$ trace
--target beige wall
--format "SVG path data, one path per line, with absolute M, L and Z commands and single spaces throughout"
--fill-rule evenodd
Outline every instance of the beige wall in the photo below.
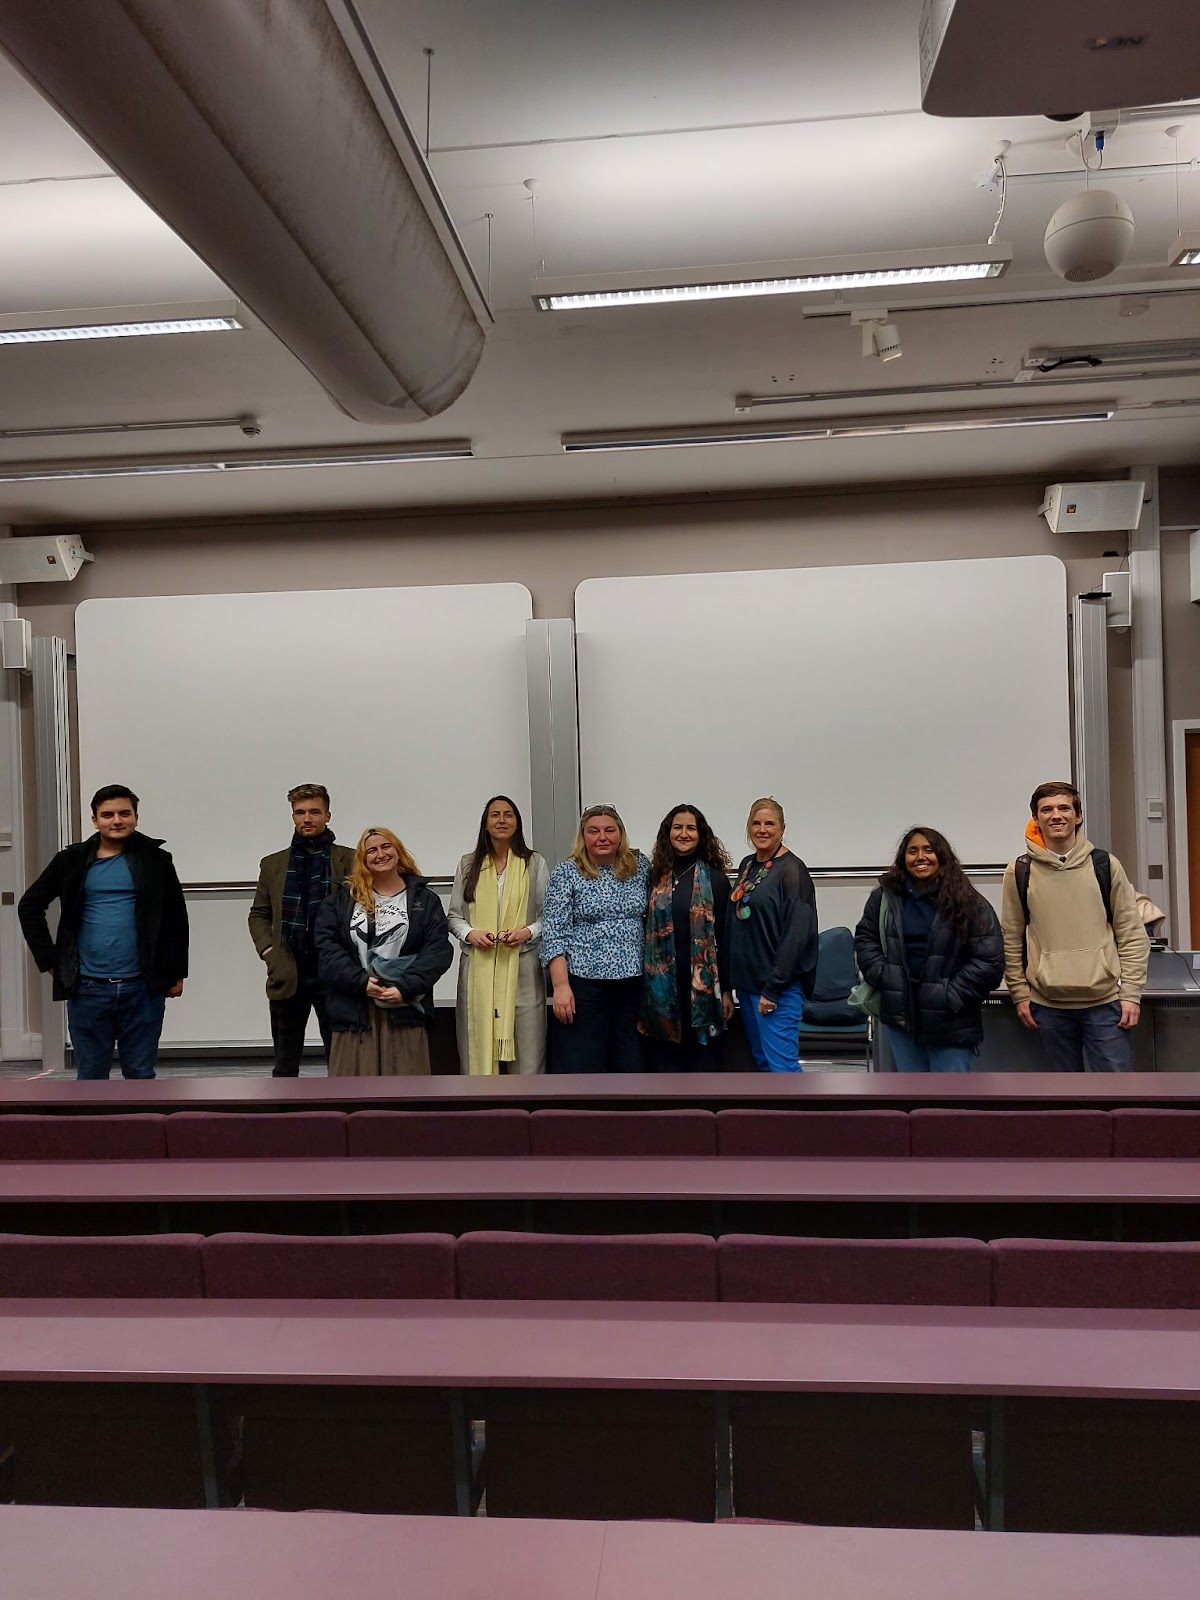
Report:
M 1092 585 L 1105 570 L 1104 549 L 1124 549 L 1121 535 L 1054 537 L 1036 511 L 1043 485 L 1040 480 L 1000 485 L 910 488 L 751 500 L 359 518 L 302 522 L 87 530 L 87 542 L 98 558 L 69 586 L 26 586 L 20 598 L 37 631 L 61 631 L 70 639 L 74 605 L 88 597 L 517 580 L 530 587 L 537 616 L 570 616 L 574 587 L 586 577 L 1048 553 L 1065 558 L 1072 591 Z
M 86 538 L 97 559 L 69 586 L 26 586 L 20 600 L 38 632 L 58 632 L 72 642 L 74 606 L 89 597 L 518 580 L 529 587 L 538 616 L 571 616 L 575 587 L 587 577 L 1051 553 L 1066 561 L 1069 593 L 1095 586 L 1113 561 L 1104 550 L 1125 550 L 1121 535 L 1053 537 L 1037 511 L 1043 485 L 1041 480 L 1000 484 L 936 486 L 745 500 L 432 515 L 360 517 L 305 522 L 90 529 Z M 1129 857 L 1132 847 L 1132 794 L 1126 794 L 1131 768 L 1127 642 L 1113 641 L 1114 848 Z M 1020 619 L 1014 617 L 1014 648 L 1019 645 Z M 853 624 L 847 623 L 847 647 L 853 646 Z

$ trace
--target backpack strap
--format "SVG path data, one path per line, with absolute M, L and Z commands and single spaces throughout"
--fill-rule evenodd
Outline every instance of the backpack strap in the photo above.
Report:
M 1031 867 L 1031 857 L 1027 854 L 1023 854 L 1016 859 L 1014 866 L 1015 884 L 1023 913 L 1025 924 L 1028 925 L 1030 920 L 1029 901 L 1029 883 Z
M 1091 860 L 1102 898 L 1108 923 L 1112 925 L 1113 920 L 1111 886 L 1111 858 L 1108 852 L 1099 847 L 1094 847 L 1091 853 Z

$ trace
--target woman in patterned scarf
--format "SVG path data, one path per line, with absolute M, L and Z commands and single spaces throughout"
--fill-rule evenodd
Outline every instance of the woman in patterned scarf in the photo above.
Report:
M 647 1041 L 648 1064 L 658 1071 L 715 1071 L 721 1066 L 722 1034 L 734 1008 L 728 969 L 729 857 L 700 809 L 683 803 L 667 814 L 659 828 L 651 865 L 651 887 L 647 913 L 643 988 L 639 1030 Z

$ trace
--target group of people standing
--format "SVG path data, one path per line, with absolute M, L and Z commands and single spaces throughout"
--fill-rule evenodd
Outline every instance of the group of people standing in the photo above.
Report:
M 267 966 L 277 1076 L 297 1073 L 309 1015 L 316 1011 L 332 1075 L 428 1072 L 433 985 L 452 963 L 452 940 L 460 945 L 456 1037 L 463 1071 L 476 1075 L 544 1072 L 548 1047 L 547 988 L 551 988 L 551 1070 L 565 1072 L 716 1069 L 721 1065 L 722 1039 L 738 996 L 754 1056 L 762 1069 L 798 1071 L 797 1035 L 804 994 L 812 990 L 817 954 L 816 900 L 810 875 L 784 843 L 785 814 L 776 800 L 755 801 L 747 825 L 751 846 L 731 889 L 729 856 L 697 806 L 677 805 L 661 822 L 651 860 L 631 846 L 614 806 L 592 805 L 582 815 L 572 855 L 552 870 L 525 839 L 520 811 L 511 797 L 494 795 L 484 806 L 475 847 L 458 862 L 447 915 L 401 841 L 387 828 L 366 829 L 353 852 L 333 842 L 328 794 L 321 786 L 303 785 L 289 793 L 295 831 L 290 849 L 264 858 L 248 925 Z
M 448 913 L 400 838 L 387 826 L 368 827 L 352 850 L 335 842 L 325 786 L 305 783 L 288 792 L 294 832 L 289 847 L 263 858 L 248 922 L 266 977 L 277 1077 L 298 1073 L 309 1017 L 315 1013 L 332 1076 L 429 1073 L 434 987 L 461 944 L 456 1029 L 462 1069 L 475 1075 L 546 1070 L 548 987 L 554 1021 L 550 1069 L 563 1072 L 716 1070 L 736 1002 L 753 1059 L 762 1071 L 798 1072 L 798 1033 L 818 965 L 818 918 L 812 876 L 786 843 L 784 808 L 770 796 L 752 803 L 745 828 L 750 850 L 735 869 L 700 808 L 681 803 L 661 820 L 650 859 L 631 846 L 618 811 L 605 803 L 584 810 L 571 856 L 553 869 L 526 843 L 519 807 L 506 795 L 487 801 L 474 848 L 458 862 Z M 1003 922 L 970 883 L 946 837 L 932 827 L 910 827 L 868 901 L 855 934 L 856 959 L 899 1070 L 967 1071 L 982 1039 L 982 1003 L 1005 975 L 1023 1025 L 1038 1030 L 1055 1070 L 1128 1068 L 1149 949 L 1131 888 L 1118 862 L 1083 838 L 1078 794 L 1070 784 L 1050 783 L 1033 792 L 1026 853 L 1005 874 Z M 182 889 L 163 843 L 139 833 L 137 795 L 115 784 L 92 797 L 93 837 L 59 852 L 19 903 L 21 926 L 40 970 L 54 973 L 55 998 L 65 999 L 79 1077 L 108 1077 L 115 1045 L 126 1077 L 152 1077 L 166 999 L 180 994 L 187 974 L 188 924 Z M 51 937 L 45 911 L 59 899 L 59 931 Z
M 760 1069 L 793 1072 L 799 1069 L 797 1040 L 804 995 L 812 992 L 817 960 L 817 912 L 814 886 L 804 863 L 785 845 L 785 812 L 775 799 L 755 800 L 746 823 L 751 852 L 741 861 L 731 890 L 729 857 L 699 807 L 681 803 L 661 820 L 650 860 L 629 845 L 621 818 L 613 806 L 595 805 L 584 811 L 572 856 L 554 869 L 547 886 L 542 929 L 542 958 L 551 980 L 556 1033 L 554 1071 L 715 1070 L 721 1066 L 722 1037 L 738 1001 L 750 1047 Z

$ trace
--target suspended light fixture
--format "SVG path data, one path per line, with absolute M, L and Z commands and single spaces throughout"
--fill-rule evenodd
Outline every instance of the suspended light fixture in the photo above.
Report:
M 542 311 L 564 311 L 612 307 L 889 288 L 992 279 L 1002 275 L 1012 260 L 1011 249 L 1001 246 L 938 251 L 896 252 L 885 256 L 830 258 L 747 263 L 653 272 L 564 277 L 535 276 L 532 291 L 535 307 Z

